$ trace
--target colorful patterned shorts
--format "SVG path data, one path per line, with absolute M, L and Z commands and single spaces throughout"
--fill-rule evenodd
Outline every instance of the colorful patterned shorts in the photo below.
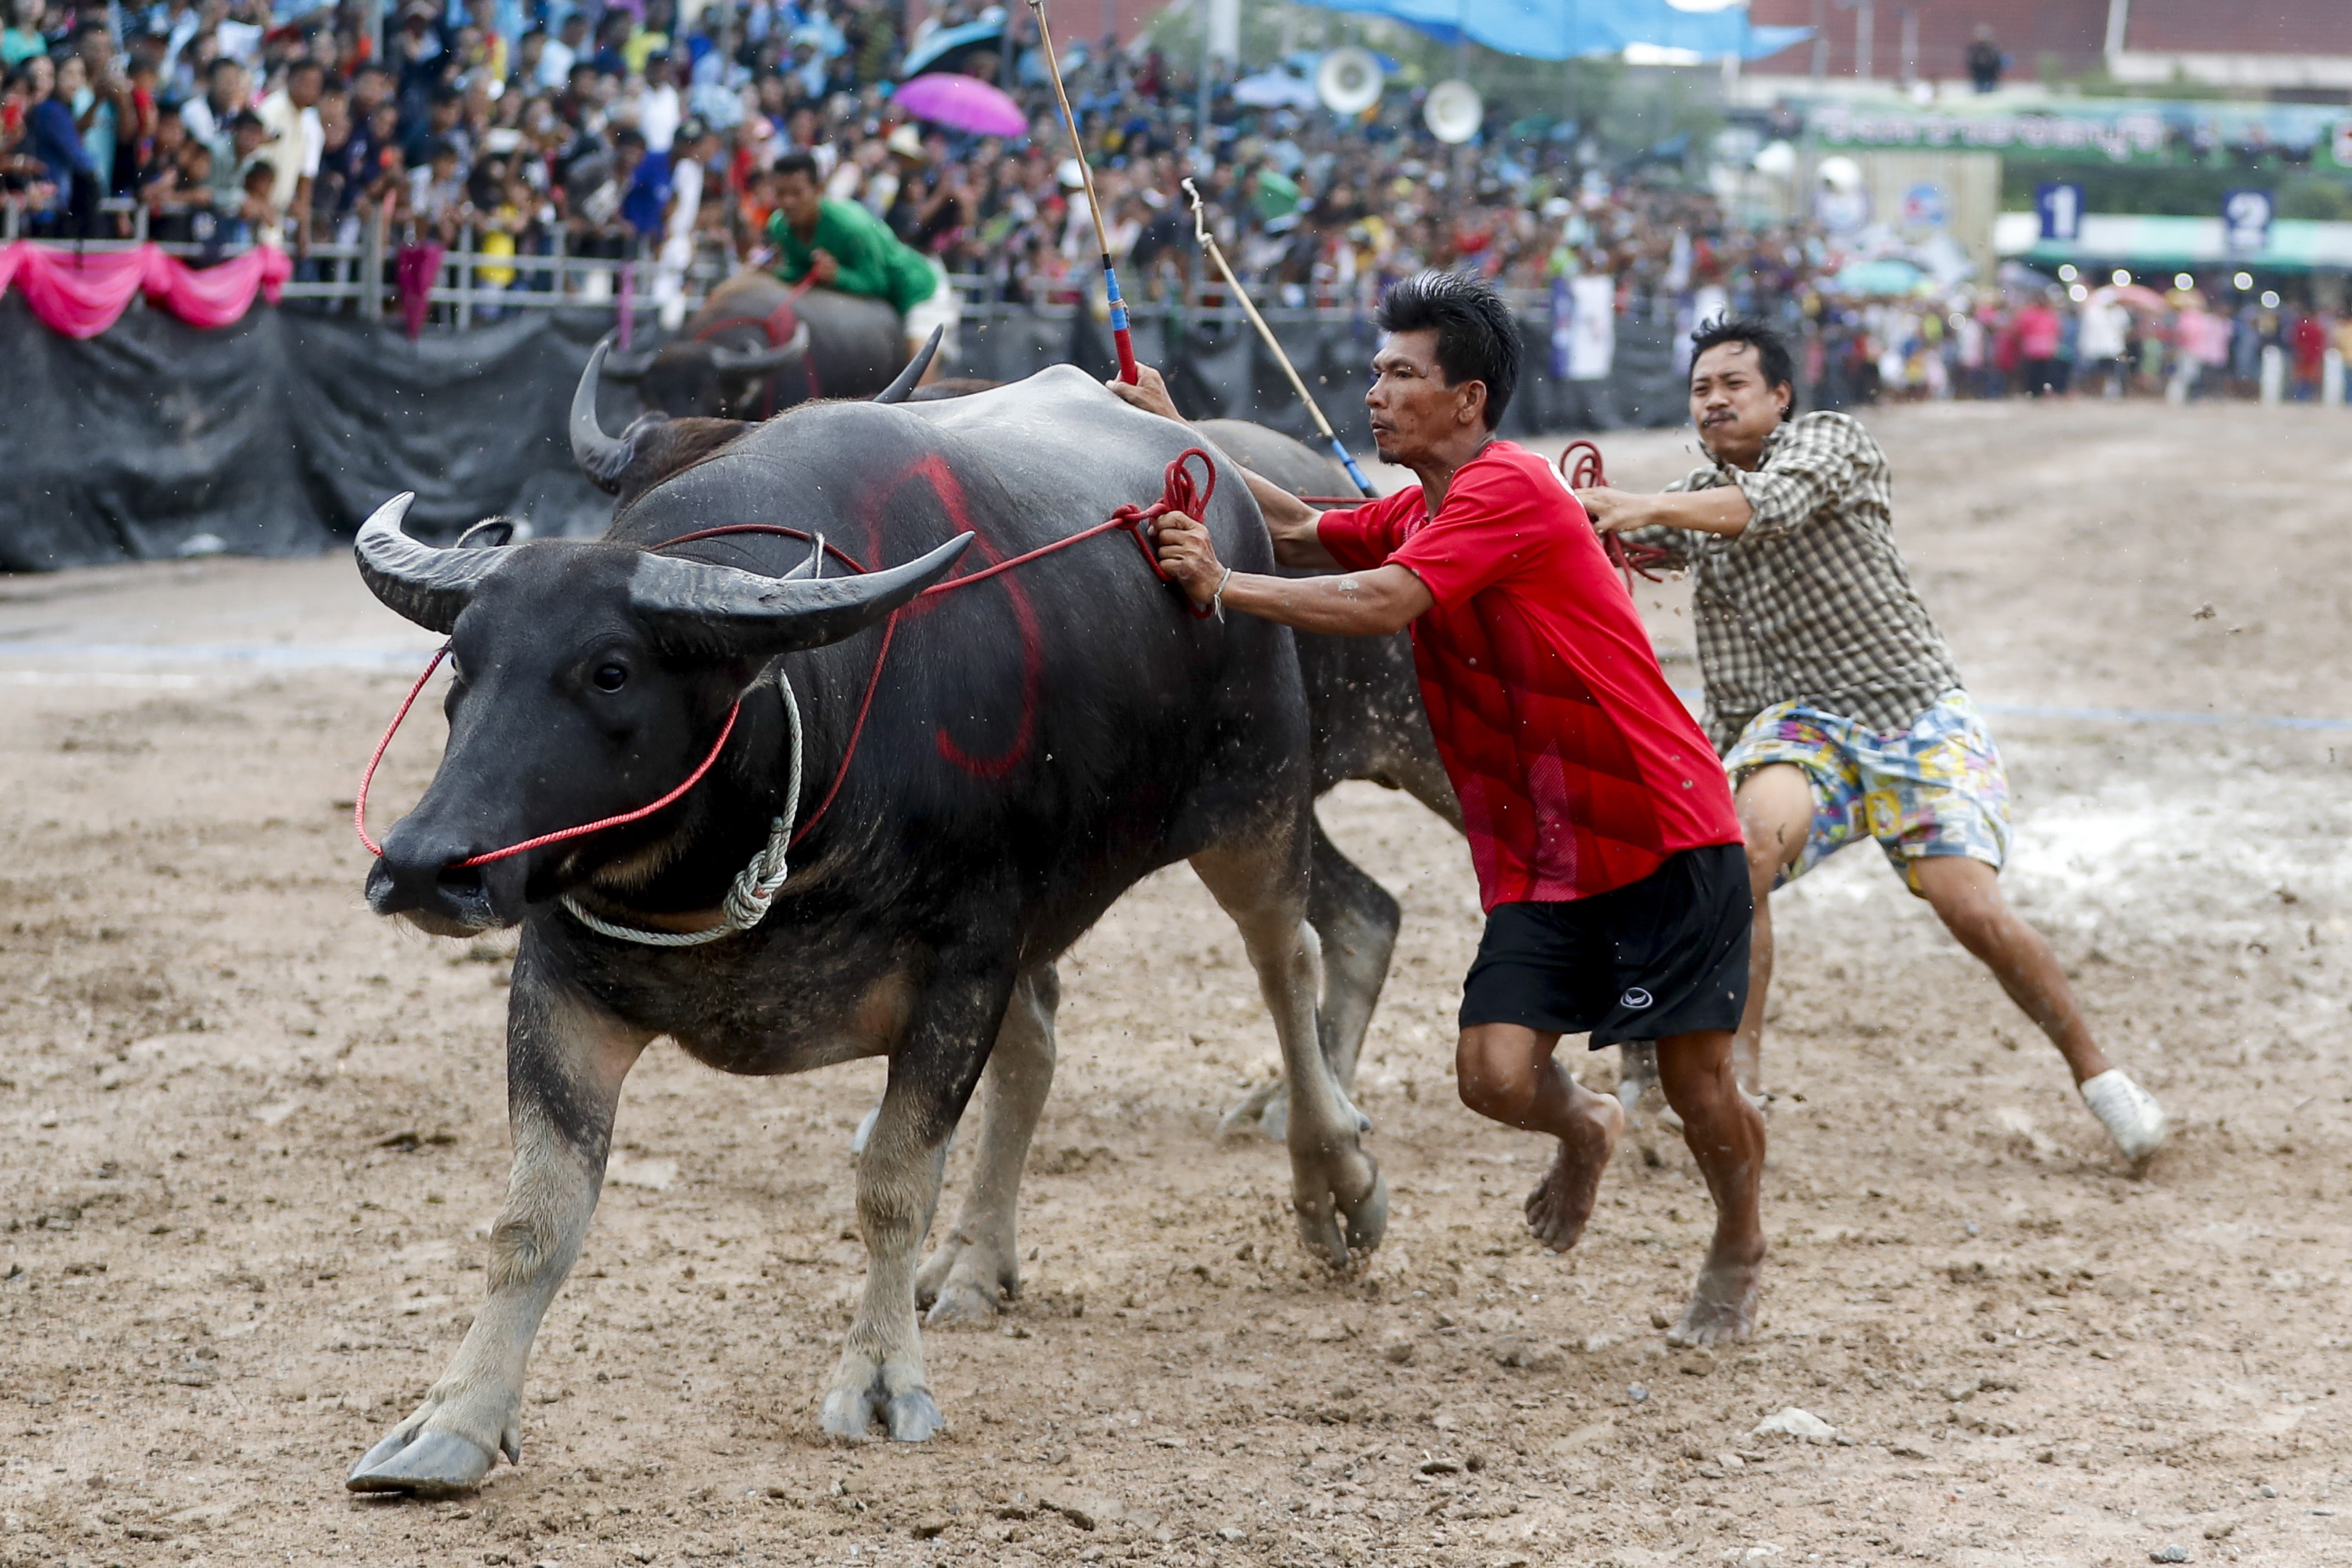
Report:
M 1807 844 L 1781 883 L 1801 876 L 1843 847 L 1866 836 L 1876 842 L 1916 894 L 1919 889 L 1912 863 L 1926 857 L 1963 856 L 1999 868 L 2004 863 L 2010 829 L 2006 773 L 1980 716 L 1965 691 L 1956 689 L 1941 696 L 1906 734 L 1882 735 L 1852 720 L 1793 702 L 1769 708 L 1750 721 L 1724 760 L 1736 788 L 1754 769 L 1780 762 L 1803 767 L 1811 784 L 1815 812 Z

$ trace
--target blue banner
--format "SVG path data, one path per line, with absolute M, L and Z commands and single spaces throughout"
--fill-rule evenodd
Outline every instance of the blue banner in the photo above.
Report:
M 1664 0 L 1307 0 L 1324 8 L 1379 16 L 1403 22 L 1444 42 L 1465 37 L 1502 53 L 1546 60 L 1623 54 L 1629 48 L 1651 53 L 1655 63 L 1673 63 L 1676 55 L 1694 64 L 1734 56 L 1752 59 L 1779 52 L 1811 37 L 1811 27 L 1751 26 L 1745 5 L 1707 12 L 1685 11 Z

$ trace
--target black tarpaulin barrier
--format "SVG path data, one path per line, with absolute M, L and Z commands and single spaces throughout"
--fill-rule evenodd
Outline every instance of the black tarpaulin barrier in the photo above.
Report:
M 227 329 L 198 331 L 161 311 L 135 307 L 100 337 L 79 342 L 49 331 L 14 297 L 0 301 L 0 340 L 14 373 L 0 380 L 0 442 L 8 479 L 0 488 L 0 570 L 31 571 L 222 550 L 257 555 L 310 554 L 340 544 L 377 505 L 404 489 L 417 492 L 409 527 L 425 538 L 444 538 L 488 514 L 525 516 L 540 532 L 596 532 L 611 516 L 611 502 L 575 473 L 564 428 L 570 394 L 609 314 L 539 312 L 461 334 L 407 339 L 395 329 L 260 307 Z M 605 399 L 614 430 L 637 410 L 626 389 L 609 388 Z
M 0 300 L 0 348 L 13 373 L 0 379 L 0 571 L 33 571 L 215 551 L 260 555 L 308 554 L 341 545 L 376 506 L 404 489 L 418 494 L 408 525 L 422 537 L 445 540 L 487 515 L 521 516 L 541 535 L 597 533 L 611 517 L 611 502 L 576 473 L 565 429 L 571 395 L 594 341 L 612 325 L 609 311 L 531 311 L 467 331 L 408 339 L 395 327 L 259 305 L 235 326 L 207 332 L 137 304 L 102 335 L 81 342 L 49 332 L 14 295 Z M 1166 370 L 1180 406 L 1194 416 L 1251 418 L 1309 441 L 1314 428 L 1273 356 L 1245 321 L 1153 313 L 1134 325 L 1138 356 Z M 1563 383 L 1549 377 L 1543 319 L 1524 321 L 1527 371 L 1504 426 L 1506 435 L 1678 423 L 1685 405 L 1665 327 L 1620 322 L 1616 374 L 1607 384 Z M 955 374 L 1010 382 L 1061 362 L 1108 377 L 1116 367 L 1108 331 L 1086 313 L 994 306 L 967 316 Z M 1377 336 L 1366 321 L 1320 318 L 1276 321 L 1276 332 L 1344 439 L 1359 451 L 1370 448 L 1361 396 Z M 640 411 L 632 388 L 608 382 L 600 397 L 605 427 L 616 434 Z

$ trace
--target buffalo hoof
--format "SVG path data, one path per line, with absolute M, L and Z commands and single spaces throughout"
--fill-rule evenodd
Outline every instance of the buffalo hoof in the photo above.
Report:
M 497 1458 L 464 1436 L 445 1430 L 396 1431 L 368 1450 L 347 1477 L 346 1489 L 357 1492 L 392 1492 L 431 1499 L 473 1490 L 487 1474 Z
M 923 1442 L 945 1429 L 944 1419 L 929 1390 L 919 1384 L 893 1394 L 880 1367 L 866 1363 L 870 1371 L 865 1378 L 837 1379 L 824 1402 L 819 1421 L 825 1436 L 840 1441 L 861 1442 L 871 1439 L 871 1421 L 879 1416 L 891 1441 Z
M 1370 1191 L 1352 1205 L 1342 1205 L 1346 1219 L 1347 1239 L 1351 1249 L 1360 1254 L 1376 1249 L 1383 1238 L 1389 1215 L 1389 1199 L 1384 1175 L 1376 1173 Z
M 1385 1183 L 1375 1160 L 1359 1147 L 1318 1158 L 1294 1151 L 1293 1201 L 1303 1243 L 1338 1269 L 1349 1268 L 1356 1254 L 1376 1247 L 1384 1232 L 1389 1209 Z
M 982 1325 L 998 1315 L 1002 1303 L 1019 1294 L 1018 1268 L 1002 1249 L 989 1244 L 970 1240 L 957 1231 L 952 1231 L 919 1273 L 916 1289 L 917 1305 L 928 1310 L 924 1321 L 928 1326 Z
M 944 1430 L 945 1422 L 933 1398 L 926 1389 L 917 1388 L 891 1398 L 883 1410 L 892 1441 L 921 1442 Z

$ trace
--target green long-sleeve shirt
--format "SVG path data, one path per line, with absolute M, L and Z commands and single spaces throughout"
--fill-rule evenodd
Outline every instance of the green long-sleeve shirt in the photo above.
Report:
M 787 283 L 798 283 L 809 271 L 815 250 L 823 249 L 834 258 L 839 269 L 829 286 L 845 293 L 886 300 L 901 314 L 936 291 L 936 277 L 926 259 L 898 240 L 884 223 L 858 204 L 827 198 L 821 201 L 814 236 L 803 241 L 780 210 L 772 218 L 768 232 L 778 251 L 777 274 Z

